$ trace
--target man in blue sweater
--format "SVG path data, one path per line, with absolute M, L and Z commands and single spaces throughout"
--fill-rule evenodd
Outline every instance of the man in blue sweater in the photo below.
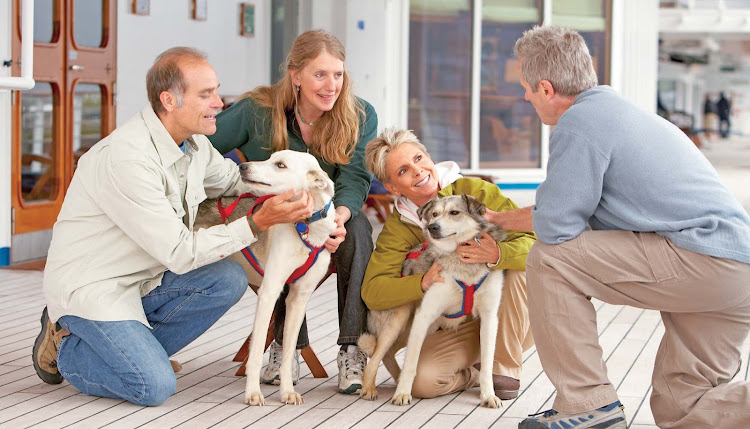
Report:
M 532 223 L 539 240 L 528 255 L 527 267 L 530 322 L 543 368 L 558 392 L 552 409 L 522 421 L 518 428 L 626 428 L 625 416 L 614 386 L 610 383 L 598 340 L 595 309 L 591 297 L 610 303 L 661 311 L 665 332 L 657 355 L 652 380 L 651 409 L 660 428 L 750 428 L 750 382 L 728 383 L 740 369 L 742 346 L 750 327 L 750 217 L 721 181 L 717 173 L 686 135 L 667 121 L 628 102 L 607 86 L 599 86 L 586 43 L 577 32 L 547 25 L 528 30 L 515 44 L 526 99 L 532 103 L 543 123 L 556 126 L 551 136 L 546 180 L 538 187 Z

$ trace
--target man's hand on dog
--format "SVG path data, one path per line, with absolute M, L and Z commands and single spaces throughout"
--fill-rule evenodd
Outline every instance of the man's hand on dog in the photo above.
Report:
M 262 232 L 274 225 L 282 223 L 294 223 L 311 216 L 313 211 L 313 200 L 307 191 L 302 191 L 297 199 L 290 200 L 294 198 L 296 191 L 292 189 L 266 200 L 258 211 L 252 215 L 253 220 Z
M 421 288 L 424 293 L 435 283 L 445 282 L 445 280 L 440 274 L 442 266 L 436 262 L 435 262 L 425 274 L 421 281 Z
M 490 235 L 486 232 L 478 239 L 474 239 L 463 243 L 456 248 L 456 253 L 458 253 L 462 261 L 469 263 L 485 263 L 494 264 L 499 260 L 500 252 L 496 243 Z

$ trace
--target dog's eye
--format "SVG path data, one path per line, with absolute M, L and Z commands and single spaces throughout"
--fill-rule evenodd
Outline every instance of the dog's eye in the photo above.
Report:
M 436 212 L 432 212 L 431 215 L 433 217 L 437 217 L 438 215 L 439 214 L 435 211 Z
M 460 212 L 456 210 L 451 210 L 450 213 L 450 215 L 455 216 L 460 214 Z
M 278 168 L 281 169 L 285 169 L 286 167 L 286 165 L 282 162 L 278 162 L 274 165 Z

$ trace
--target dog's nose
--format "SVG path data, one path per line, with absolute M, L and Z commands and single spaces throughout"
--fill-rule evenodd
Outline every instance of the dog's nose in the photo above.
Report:
M 427 228 L 431 235 L 435 235 L 439 233 L 440 229 L 440 225 L 435 223 L 432 223 L 428 225 Z
M 239 165 L 239 167 L 241 172 L 245 172 L 249 167 L 247 164 L 243 163 Z

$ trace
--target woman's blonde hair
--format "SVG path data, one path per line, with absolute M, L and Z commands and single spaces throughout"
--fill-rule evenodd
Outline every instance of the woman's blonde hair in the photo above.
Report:
M 369 142 L 365 149 L 365 162 L 368 169 L 382 184 L 391 183 L 387 176 L 386 167 L 388 157 L 390 153 L 404 143 L 410 143 L 420 148 L 425 154 L 429 156 L 425 147 L 411 130 L 399 129 L 395 127 L 387 128 L 377 137 Z
M 288 71 L 293 70 L 301 70 L 321 54 L 325 52 L 340 60 L 345 62 L 345 49 L 341 42 L 331 34 L 323 30 L 310 30 L 299 35 L 293 43 L 285 64 L 281 65 L 282 76 L 274 85 L 258 87 L 244 95 L 240 98 L 250 97 L 261 106 L 270 108 L 272 113 L 272 126 L 271 147 L 273 151 L 288 149 L 289 143 L 287 132 L 287 113 L 295 108 L 297 101 L 297 91 Z M 355 98 L 348 73 L 344 70 L 342 87 L 338 98 L 331 111 L 325 113 L 315 122 L 309 147 L 328 163 L 343 165 L 348 164 L 354 152 L 359 135 L 359 119 L 365 115 L 363 108 Z

